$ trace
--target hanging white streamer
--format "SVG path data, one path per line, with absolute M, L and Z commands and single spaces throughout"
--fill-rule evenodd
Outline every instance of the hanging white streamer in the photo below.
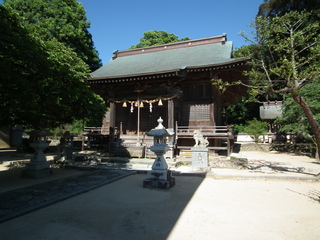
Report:
M 131 104 L 131 107 L 130 110 L 132 114 L 134 109 L 133 105 L 133 101 Z

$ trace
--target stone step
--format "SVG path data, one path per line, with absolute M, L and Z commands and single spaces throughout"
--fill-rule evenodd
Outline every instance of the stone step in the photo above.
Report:
M 110 161 L 94 162 L 94 161 L 87 165 L 88 167 L 92 167 L 92 168 L 96 167 L 110 169 L 117 169 L 138 170 L 151 170 L 154 162 L 154 159 L 138 159 L 140 158 L 134 159 L 117 158 L 111 159 L 108 160 Z M 166 160 L 169 169 L 177 167 L 180 163 L 180 162 Z M 70 163 L 67 165 L 72 166 L 76 166 L 81 164 L 78 163 Z

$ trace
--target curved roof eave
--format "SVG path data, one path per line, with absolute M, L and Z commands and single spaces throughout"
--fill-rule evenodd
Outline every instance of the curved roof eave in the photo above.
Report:
M 103 77 L 90 78 L 88 79 L 92 81 L 97 80 L 97 81 L 102 80 L 107 80 L 126 79 L 133 78 L 146 77 L 156 75 L 163 75 L 170 74 L 171 77 L 172 75 L 177 76 L 179 71 L 186 70 L 200 69 L 211 68 L 216 68 L 218 67 L 232 65 L 237 64 L 237 65 L 241 64 L 241 65 L 245 64 L 248 59 L 249 58 L 240 58 L 238 59 L 230 59 L 230 60 L 219 63 L 203 65 L 193 66 L 185 66 L 180 68 L 167 70 L 165 71 L 150 72 L 135 74 L 117 76 Z

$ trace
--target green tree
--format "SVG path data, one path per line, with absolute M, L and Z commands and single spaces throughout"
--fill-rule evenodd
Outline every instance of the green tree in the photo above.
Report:
M 1 108 L 0 123 L 2 125 L 6 125 L 19 122 L 19 118 L 24 114 L 25 109 L 33 109 L 32 104 L 37 96 L 33 94 L 35 89 L 36 89 L 40 86 L 36 83 L 50 73 L 50 67 L 48 64 L 47 55 L 42 44 L 34 37 L 29 35 L 28 31 L 22 27 L 15 14 L 10 13 L 0 4 L 0 79 L 0 104 Z M 25 116 L 27 122 L 29 117 Z
M 312 13 L 312 15 L 316 16 L 319 12 L 320 8 L 320 1 L 318 0 L 264 0 L 264 4 L 263 2 L 259 7 L 258 15 L 261 16 L 266 17 L 270 17 L 281 16 L 292 11 L 296 11 L 300 12 L 305 11 Z
M 320 149 L 320 128 L 319 123 L 315 117 L 316 113 L 310 106 L 302 94 L 302 89 L 309 84 L 313 83 L 319 84 L 319 63 L 320 58 L 319 21 L 309 21 L 313 16 L 309 13 L 292 11 L 280 17 L 257 17 L 253 25 L 256 31 L 256 38 L 251 41 L 253 45 L 248 53 L 251 58 L 251 70 L 247 72 L 250 80 L 250 84 L 239 83 L 250 87 L 250 91 L 252 95 L 263 94 L 289 94 L 292 98 L 301 108 L 313 132 L 318 152 Z
M 252 120 L 255 118 L 259 118 L 259 103 L 257 102 L 249 102 L 244 99 L 239 104 L 233 105 L 225 107 L 224 112 L 226 119 L 228 125 L 233 125 L 233 130 L 236 134 L 243 131 L 243 127 L 247 122 L 248 120 Z
M 275 123 L 280 125 L 280 131 L 293 133 L 306 139 L 310 139 L 310 133 L 312 133 L 312 130 L 306 116 L 303 112 L 302 108 L 288 95 L 284 102 L 283 112 L 282 116 L 276 119 Z M 312 82 L 301 89 L 301 95 L 308 103 L 310 108 L 314 114 L 315 119 L 320 123 L 320 84 L 317 82 Z
M 187 40 L 191 40 L 187 37 L 180 39 L 175 35 L 174 34 L 170 34 L 165 31 L 159 31 L 153 30 L 155 31 L 149 31 L 144 33 L 143 37 L 140 39 L 140 43 L 131 46 L 130 49 L 146 47 L 151 46 L 164 44 L 181 41 Z
M 30 128 L 37 129 L 52 128 L 65 123 L 70 123 L 77 119 L 102 119 L 105 109 L 105 105 L 102 99 L 96 95 L 88 88 L 87 79 L 89 76 L 89 70 L 86 63 L 82 61 L 72 49 L 66 46 L 55 39 L 44 41 L 35 33 L 31 32 L 21 24 L 20 19 L 17 14 L 0 5 L 0 109 L 1 113 L 0 118 L 0 125 L 17 124 Z
M 85 11 L 82 4 L 75 0 L 35 0 L 31 1 L 21 0 L 4 0 L 4 6 L 12 11 L 17 13 L 21 18 L 24 26 L 28 29 L 28 31 L 36 33 L 42 40 L 46 41 L 54 38 L 74 50 L 77 54 L 89 67 L 93 71 L 102 66 L 101 61 L 98 56 L 98 52 L 95 50 L 91 35 L 88 30 L 90 26 L 90 22 L 87 20 Z

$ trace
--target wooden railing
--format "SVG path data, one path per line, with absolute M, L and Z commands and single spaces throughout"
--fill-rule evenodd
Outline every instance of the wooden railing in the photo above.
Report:
M 107 135 L 109 134 L 109 127 L 84 127 L 84 132 L 90 133 L 94 133 L 98 134 Z
M 231 154 L 233 146 L 233 141 L 234 137 L 229 127 L 227 126 L 176 126 L 175 131 L 175 140 L 173 140 L 173 147 L 179 149 L 191 149 L 192 146 L 183 146 L 178 144 L 178 139 L 189 139 L 193 141 L 194 132 L 197 130 L 205 137 L 209 140 L 213 138 L 214 144 L 208 146 L 209 149 L 216 151 L 222 150 L 226 150 L 228 156 Z M 139 135 L 139 140 L 135 134 L 129 135 L 124 135 L 122 134 L 118 136 L 120 142 L 116 141 L 110 141 L 110 150 L 115 149 L 121 147 L 123 148 L 134 147 L 138 145 L 143 146 L 149 149 L 153 143 L 153 139 L 143 134 Z M 106 127 L 85 127 L 84 131 L 88 133 L 88 135 L 110 135 L 110 130 Z M 118 133 L 117 129 L 115 129 L 115 133 Z
M 216 138 L 219 143 L 219 144 L 212 146 L 214 145 L 209 145 L 208 148 L 209 149 L 216 151 L 222 150 L 226 150 L 228 157 L 231 153 L 233 148 L 233 141 L 234 137 L 232 133 L 230 128 L 227 126 L 177 126 L 176 124 L 176 140 L 181 139 L 193 139 L 194 133 L 198 130 L 203 136 L 209 140 L 211 139 L 215 140 Z M 190 146 L 184 146 L 177 144 L 176 148 L 181 149 L 189 149 L 192 147 Z M 224 142 L 221 141 L 224 140 Z
M 195 131 L 197 130 L 201 132 L 201 133 L 204 137 L 213 138 L 217 138 L 221 137 L 223 138 L 228 137 L 233 138 L 233 136 L 228 126 L 177 126 L 176 129 L 177 132 L 176 133 L 178 138 L 188 137 L 192 137 L 193 136 Z

